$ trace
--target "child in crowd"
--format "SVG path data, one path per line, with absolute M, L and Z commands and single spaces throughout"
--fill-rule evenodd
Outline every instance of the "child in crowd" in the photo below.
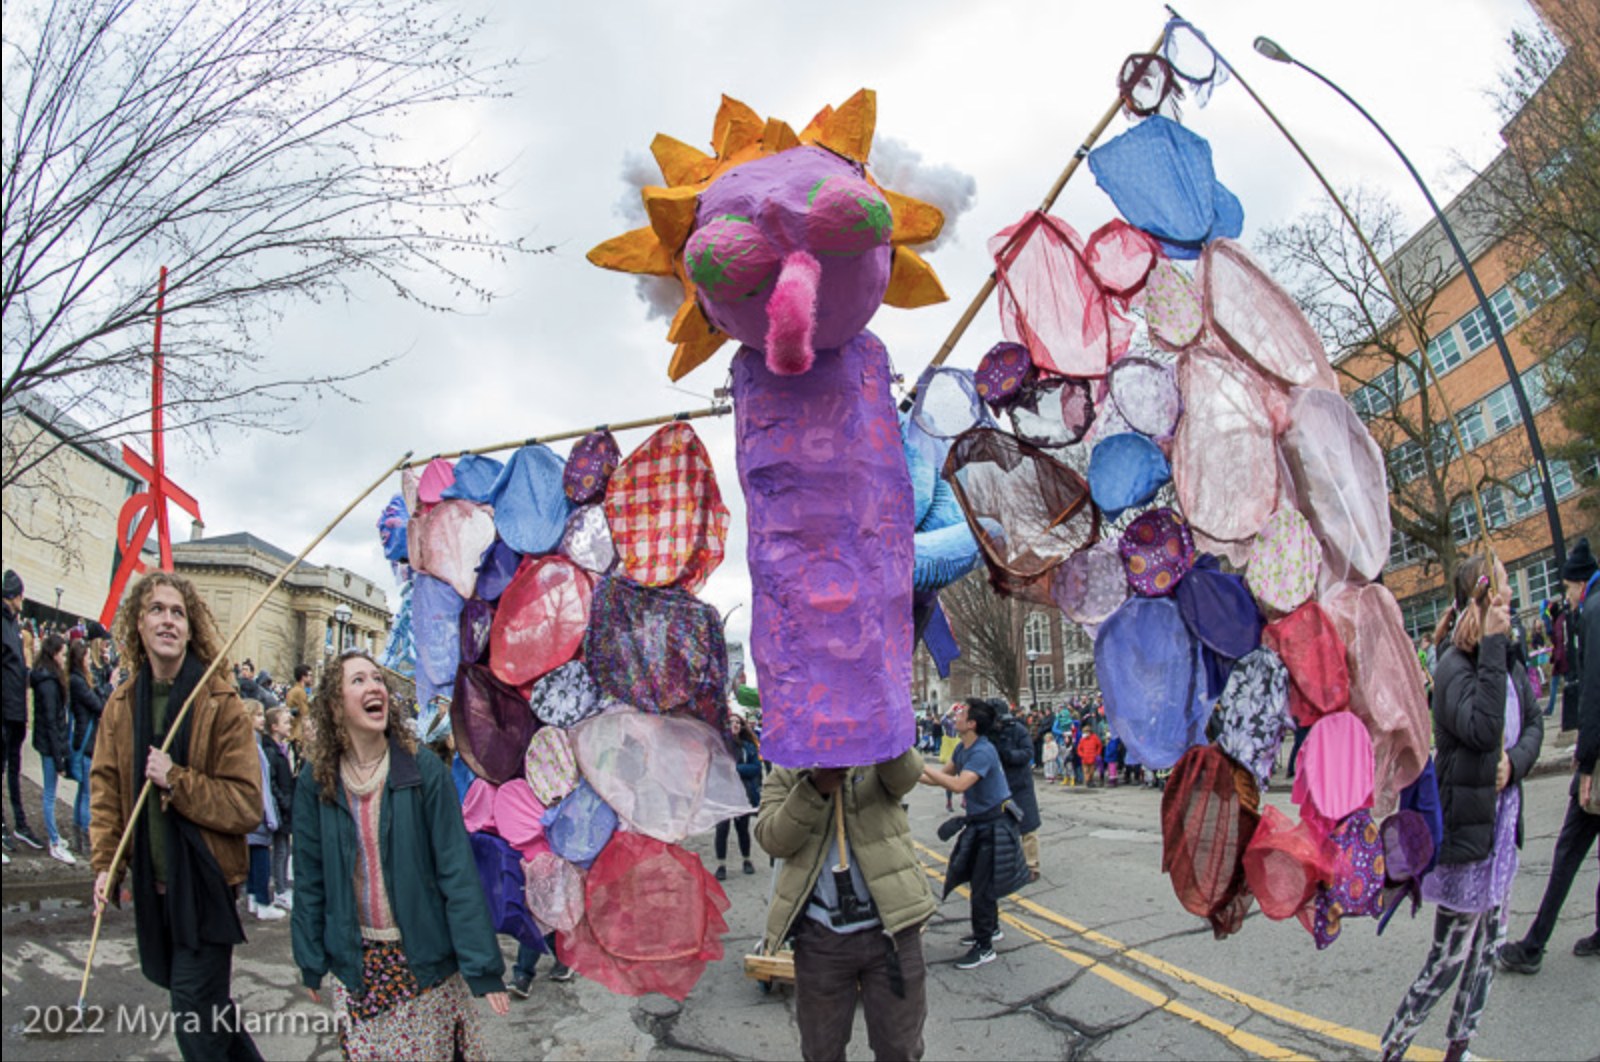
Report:
M 287 910 L 292 908 L 292 893 L 289 880 L 295 764 L 290 737 L 293 716 L 288 708 L 278 707 L 265 711 L 266 732 L 260 743 L 270 769 L 270 794 L 276 805 L 279 821 L 271 841 L 271 885 L 274 905 Z
M 1086 725 L 1078 744 L 1078 754 L 1086 780 L 1085 785 L 1092 788 L 1101 766 L 1101 757 L 1103 749 L 1103 743 L 1093 727 Z
M 1060 749 L 1053 733 L 1047 732 L 1043 738 L 1041 759 L 1042 757 L 1044 776 L 1047 783 L 1056 781 L 1060 772 L 1059 757 Z
M 265 730 L 264 707 L 259 701 L 249 699 L 242 701 L 258 737 L 257 750 L 263 798 L 263 814 L 261 822 L 247 837 L 249 849 L 249 866 L 247 882 L 248 910 L 260 921 L 282 920 L 288 912 L 274 904 L 271 892 L 271 852 L 274 834 L 279 826 L 276 801 L 273 793 L 271 771 L 266 754 L 258 740 Z

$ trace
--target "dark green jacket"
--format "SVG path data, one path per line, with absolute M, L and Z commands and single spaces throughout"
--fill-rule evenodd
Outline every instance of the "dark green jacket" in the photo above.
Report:
M 459 970 L 476 996 L 503 991 L 504 962 L 493 929 L 450 773 L 429 749 L 411 754 L 391 742 L 389 772 L 379 819 L 381 859 L 385 887 L 410 969 L 423 988 L 434 986 Z M 322 801 L 309 763 L 296 783 L 293 820 L 294 904 L 292 914 L 293 953 L 306 987 L 317 989 L 330 971 L 354 994 L 362 992 L 362 946 L 354 885 L 357 844 L 356 826 L 342 785 L 333 804 Z

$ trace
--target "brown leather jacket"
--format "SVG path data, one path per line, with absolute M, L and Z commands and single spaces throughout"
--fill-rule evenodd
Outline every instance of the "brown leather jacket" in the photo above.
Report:
M 192 707 L 189 766 L 173 766 L 168 776 L 171 788 L 164 794 L 155 788 L 148 799 L 162 798 L 165 807 L 198 825 L 229 886 L 246 880 L 249 860 L 246 835 L 263 821 L 264 807 L 256 735 L 234 687 L 223 674 L 215 674 Z M 108 869 L 144 779 L 134 777 L 133 679 L 127 679 L 110 695 L 102 715 L 91 772 L 91 868 L 97 873 Z M 124 854 L 118 877 L 125 873 L 133 845 Z

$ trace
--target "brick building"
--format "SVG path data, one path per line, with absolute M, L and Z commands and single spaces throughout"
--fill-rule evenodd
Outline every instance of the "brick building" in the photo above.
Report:
M 1469 477 L 1478 479 L 1490 541 L 1505 564 L 1524 613 L 1533 613 L 1541 601 L 1560 592 L 1548 522 L 1527 435 L 1489 324 L 1435 219 L 1413 236 L 1387 264 L 1392 274 L 1417 276 L 1443 263 L 1441 282 L 1429 308 L 1427 356 L 1454 417 L 1467 453 L 1459 454 L 1442 416 L 1433 444 L 1436 463 L 1448 465 L 1442 480 L 1452 501 L 1448 515 L 1457 546 L 1480 540 L 1478 517 L 1467 490 Z M 1563 293 L 1559 280 L 1537 262 L 1524 262 L 1488 221 L 1493 190 L 1515 176 L 1518 123 L 1526 114 L 1514 117 L 1501 132 L 1509 147 L 1444 209 L 1483 287 L 1506 339 L 1546 451 L 1570 437 L 1546 389 L 1546 363 L 1573 341 L 1563 336 L 1552 341 L 1532 325 L 1540 310 Z M 1410 373 L 1383 354 L 1365 350 L 1345 359 L 1347 396 L 1385 450 L 1392 494 L 1426 473 L 1423 448 L 1382 423 L 1392 409 L 1409 417 L 1421 401 Z M 1384 579 L 1400 602 L 1408 629 L 1415 635 L 1431 629 L 1448 605 L 1445 573 L 1430 549 L 1396 530 Z M 1580 496 L 1595 489 L 1596 461 L 1582 468 L 1555 460 L 1548 463 L 1568 547 L 1581 535 L 1594 533 L 1579 506 Z M 1535 7 L 1570 47 L 1595 48 L 1598 37 L 1584 32 L 1581 5 L 1536 0 Z M 1559 179 L 1563 158 L 1559 151 L 1554 158 L 1519 162 L 1538 181 Z

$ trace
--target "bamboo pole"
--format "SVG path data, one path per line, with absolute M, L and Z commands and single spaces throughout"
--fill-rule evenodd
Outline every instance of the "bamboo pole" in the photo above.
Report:
M 380 486 L 412 456 L 412 451 L 407 451 L 348 504 L 275 578 L 207 667 L 193 690 L 170 721 L 160 752 L 166 752 L 193 704 L 206 688 L 211 678 L 226 658 L 229 651 L 290 572 L 340 523 L 369 495 Z M 146 805 L 153 783 L 147 778 L 143 782 L 107 871 L 107 890 L 115 886 L 118 867 L 123 859 L 139 816 Z M 77 1008 L 82 1013 L 106 906 L 102 903 L 97 906 L 89 948 L 81 980 Z
M 1093 147 L 1123 107 L 1121 94 L 1100 118 L 1080 144 L 1037 208 L 1037 213 L 1048 213 Z M 992 269 L 925 370 L 941 367 L 951 354 L 997 286 L 997 273 Z M 916 396 L 915 385 L 902 404 L 902 409 L 909 409 Z M 1165 34 L 1165 27 L 1149 49 L 1152 53 L 1158 51 Z
M 1403 322 L 1417 344 L 1421 371 L 1443 410 L 1454 443 L 1463 460 L 1467 459 L 1469 451 L 1464 442 L 1453 410 L 1428 355 L 1429 338 L 1418 313 L 1404 296 L 1344 201 L 1309 154 L 1273 111 L 1207 38 L 1207 43 L 1220 64 L 1225 67 L 1300 157 L 1332 201 L 1373 263 Z M 1468 485 L 1479 527 L 1479 538 L 1490 559 L 1491 579 L 1493 583 L 1493 563 L 1497 558 L 1489 533 L 1489 527 L 1476 480 L 1469 476 Z M 1174 18 L 1184 18 L 1168 3 L 1165 7 Z
M 455 460 L 468 455 L 481 455 L 531 445 L 554 442 L 583 437 L 591 432 L 604 430 L 617 431 L 656 426 L 669 423 L 725 415 L 732 411 L 732 406 L 725 402 L 700 409 L 622 422 L 596 425 L 590 428 L 576 429 L 541 436 L 498 443 L 478 448 L 437 454 L 432 457 L 408 462 L 401 468 L 423 467 L 435 459 Z

